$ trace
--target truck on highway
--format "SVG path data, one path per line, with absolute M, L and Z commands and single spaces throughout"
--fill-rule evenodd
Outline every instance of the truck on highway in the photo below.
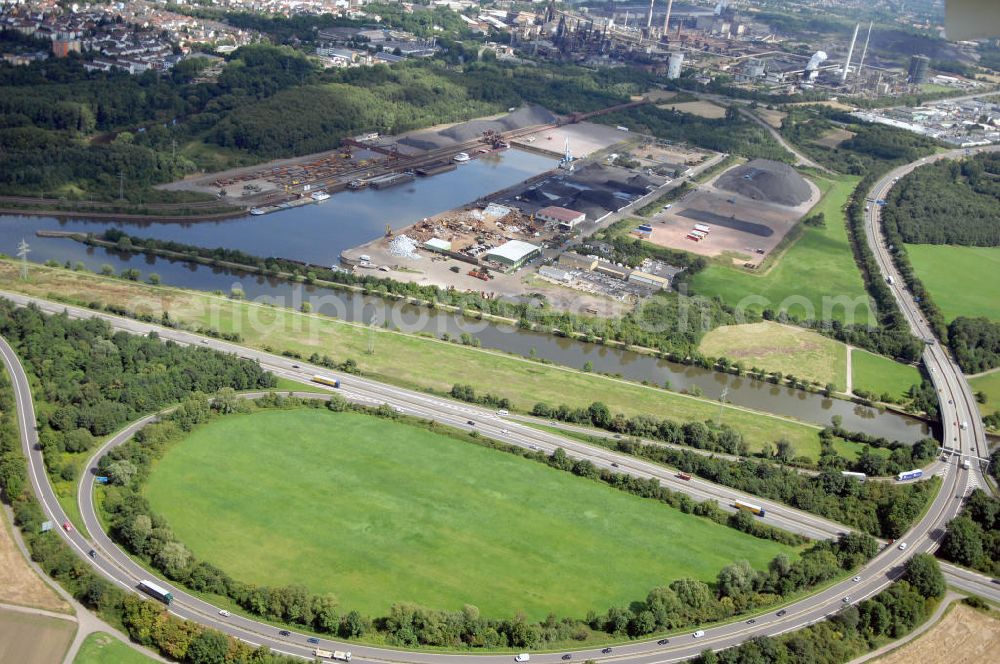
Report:
M 339 379 L 334 378 L 320 375 L 314 375 L 311 380 L 314 382 L 336 388 L 340 388 L 340 383 Z
M 913 470 L 899 473 L 897 477 L 898 481 L 906 481 L 916 479 L 922 477 L 923 473 L 922 469 L 915 469 Z
M 842 471 L 842 476 L 850 478 L 863 482 L 866 480 L 866 474 L 862 472 Z
M 352 653 L 349 651 L 334 651 L 332 655 L 332 659 L 341 661 L 350 662 L 352 658 Z
M 333 653 L 330 651 L 317 648 L 314 651 L 314 656 L 317 658 L 325 658 L 327 659 L 332 658 Z
M 766 513 L 763 507 L 743 501 L 737 500 L 733 503 L 735 508 L 748 511 L 760 517 L 764 517 Z
M 148 580 L 139 580 L 138 588 L 144 592 L 168 605 L 170 605 L 173 600 L 173 596 L 171 592 Z
M 968 470 L 971 468 L 971 464 L 970 459 L 966 457 L 967 458 L 963 458 L 962 463 L 962 468 L 966 470 Z

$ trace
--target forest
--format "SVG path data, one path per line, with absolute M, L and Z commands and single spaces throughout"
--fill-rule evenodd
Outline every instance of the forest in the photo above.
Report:
M 1000 244 L 1000 154 L 987 152 L 960 161 L 944 160 L 922 166 L 905 177 L 891 190 L 882 215 L 885 224 L 894 228 L 905 243 L 917 244 L 946 244 L 995 247 Z

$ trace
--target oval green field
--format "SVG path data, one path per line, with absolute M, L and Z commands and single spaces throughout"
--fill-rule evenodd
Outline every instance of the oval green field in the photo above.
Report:
M 215 564 L 239 580 L 265 585 L 302 584 L 313 592 L 333 592 L 343 610 L 356 609 L 367 615 L 384 615 L 394 602 L 409 602 L 452 611 L 470 603 L 490 617 L 510 617 L 520 610 L 533 620 L 551 613 L 575 617 L 644 598 L 649 589 L 685 576 L 712 581 L 722 566 L 743 558 L 760 568 L 781 551 L 794 555 L 794 549 L 746 535 L 729 528 L 505 452 L 492 450 L 418 427 L 359 414 L 299 409 L 226 416 L 202 426 L 176 445 L 154 467 L 145 490 L 150 503 L 200 559 Z

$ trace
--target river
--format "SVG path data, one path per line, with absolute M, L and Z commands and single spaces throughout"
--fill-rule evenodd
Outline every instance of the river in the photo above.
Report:
M 315 311 L 351 321 L 386 323 L 401 330 L 456 337 L 465 332 L 477 337 L 483 347 L 547 360 L 560 365 L 581 368 L 589 361 L 594 372 L 616 374 L 632 380 L 670 386 L 674 390 L 698 390 L 705 396 L 716 400 L 726 391 L 726 402 L 826 426 L 838 414 L 846 428 L 911 443 L 929 434 L 926 425 L 915 419 L 801 391 L 665 361 L 641 354 L 480 321 L 336 290 L 288 284 L 279 280 L 182 262 L 85 246 L 72 240 L 34 237 L 37 230 L 54 229 L 97 233 L 114 226 L 139 236 L 167 239 L 207 247 L 224 246 L 263 256 L 277 256 L 328 265 L 336 262 L 340 252 L 382 234 L 387 223 L 397 230 L 427 216 L 459 206 L 554 167 L 554 160 L 518 150 L 509 150 L 499 156 L 476 160 L 449 172 L 392 189 L 341 193 L 324 202 L 265 215 L 221 221 L 185 223 L 142 222 L 138 223 L 0 215 L 0 251 L 13 255 L 22 237 L 30 243 L 32 261 L 82 262 L 94 272 L 107 263 L 118 272 L 134 266 L 145 275 L 156 272 L 164 284 L 206 291 L 242 289 L 248 299 L 270 299 L 273 303 L 297 307 L 303 302 L 311 302 Z

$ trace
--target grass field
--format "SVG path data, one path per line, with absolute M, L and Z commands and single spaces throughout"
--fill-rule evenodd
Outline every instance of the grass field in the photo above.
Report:
M 1000 321 L 1000 278 L 995 278 L 1000 272 L 1000 247 L 969 247 L 945 245 L 906 245 L 907 253 L 916 273 L 948 321 L 960 316 L 975 317 L 983 316 L 995 321 Z
M 855 348 L 851 354 L 853 389 L 862 389 L 880 396 L 885 393 L 895 398 L 900 397 L 914 384 L 919 385 L 921 381 L 920 371 L 915 367 L 900 363 L 888 358 Z
M 103 632 L 96 632 L 89 635 L 85 640 L 75 658 L 73 664 L 148 664 L 156 661 L 110 635 Z
M 1000 410 L 1000 371 L 993 371 L 993 372 L 978 376 L 969 380 L 973 393 L 982 392 L 986 395 L 986 403 L 982 404 L 978 404 L 981 415 L 987 415 Z
M 42 580 L 29 565 L 25 557 L 17 547 L 12 530 L 12 525 L 5 514 L 0 515 L 0 602 L 64 612 L 72 613 L 70 606 L 47 585 Z
M 51 664 L 55 662 L 62 662 L 71 643 L 77 627 L 75 622 L 67 620 L 0 609 L 0 662 L 22 664 Z
M 304 409 L 230 416 L 201 427 L 170 451 L 152 470 L 146 493 L 154 510 L 164 515 L 178 536 L 199 556 L 245 581 L 262 584 L 304 584 L 315 592 L 334 592 L 343 606 L 382 616 L 393 602 L 409 601 L 453 611 L 469 602 L 490 616 L 512 616 L 521 609 L 532 619 L 541 619 L 549 612 L 578 617 L 644 597 L 649 588 L 686 576 L 711 581 L 723 565 L 744 558 L 759 568 L 779 552 L 793 550 L 507 453 L 491 450 L 407 425 L 358 414 Z
M 831 382 L 839 392 L 846 388 L 847 349 L 844 344 L 810 330 L 768 321 L 758 323 L 719 327 L 706 334 L 698 348 L 703 354 L 716 358 L 724 356 L 731 361 L 741 361 L 747 369 L 755 367 L 817 381 L 823 385 Z
M 997 654 L 1000 650 L 1000 619 L 995 611 L 988 613 L 974 609 L 956 601 L 947 611 L 943 618 L 914 640 L 875 660 L 879 664 L 911 664 L 915 662 L 922 664 L 989 664 L 996 661 Z
M 766 307 L 779 311 L 786 311 L 801 318 L 831 319 L 849 322 L 868 323 L 870 315 L 867 296 L 848 241 L 843 207 L 858 181 L 856 177 L 843 177 L 833 180 L 817 179 L 816 183 L 823 192 L 823 197 L 809 214 L 824 212 L 826 223 L 825 228 L 803 227 L 801 236 L 792 244 L 770 269 L 758 274 L 716 262 L 693 277 L 691 285 L 692 292 L 710 297 L 717 296 L 731 306 L 740 307 L 748 296 L 754 296 L 757 301 L 747 302 L 746 309 L 759 311 Z
M 516 408 L 527 411 L 538 401 L 582 407 L 600 398 L 613 411 L 632 415 L 653 413 L 680 421 L 714 419 L 720 411 L 718 402 L 553 365 L 547 365 L 510 355 L 387 330 L 377 330 L 375 355 L 367 354 L 370 328 L 321 316 L 168 287 L 159 287 L 54 268 L 33 265 L 29 282 L 20 281 L 18 264 L 0 260 L 0 288 L 52 299 L 54 292 L 77 301 L 113 303 L 160 317 L 167 310 L 172 319 L 242 334 L 245 345 L 280 352 L 290 349 L 307 357 L 315 352 L 332 356 L 337 362 L 351 357 L 365 376 L 410 388 L 446 392 L 456 383 L 470 383 L 480 392 L 490 392 L 510 399 Z M 727 404 L 725 420 L 741 432 L 753 451 L 782 437 L 790 441 L 800 455 L 819 457 L 819 427 Z

